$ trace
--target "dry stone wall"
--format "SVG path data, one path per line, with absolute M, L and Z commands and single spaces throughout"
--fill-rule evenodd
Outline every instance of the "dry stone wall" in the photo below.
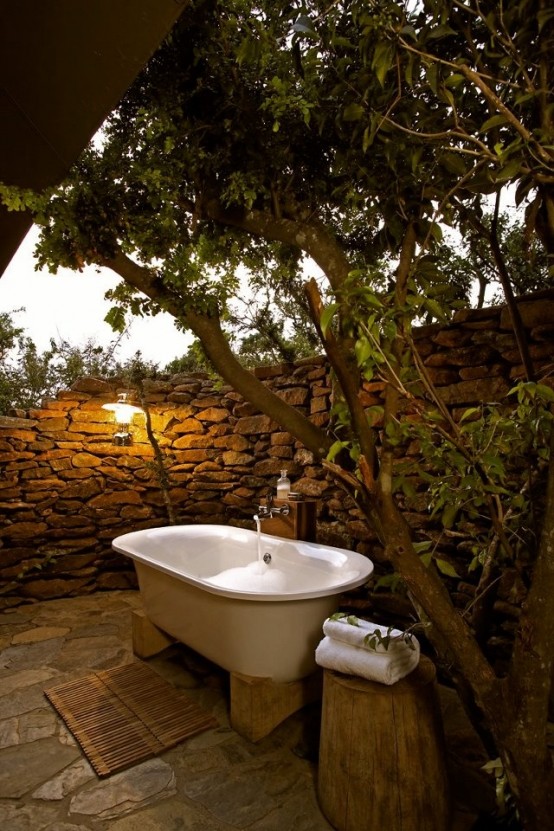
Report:
M 43 599 L 136 585 L 132 565 L 111 550 L 111 539 L 125 531 L 165 524 L 168 520 L 154 460 L 154 450 L 147 438 L 143 416 L 136 416 L 131 447 L 113 445 L 113 414 L 101 408 L 121 389 L 101 379 L 84 378 L 37 409 L 0 418 L 0 608 Z M 354 507 L 301 445 L 229 387 L 219 385 L 204 375 L 180 375 L 146 382 L 144 390 L 154 432 L 163 454 L 170 483 L 169 493 L 179 522 L 227 523 L 253 527 L 253 515 L 261 498 L 274 486 L 281 468 L 287 468 L 295 490 L 318 501 L 318 538 L 324 543 L 339 544 L 379 558 L 378 546 Z M 459 311 L 449 326 L 424 326 L 416 332 L 417 347 L 435 384 L 453 411 L 483 401 L 501 400 L 523 371 L 506 307 Z M 255 371 L 260 380 L 323 427 L 327 425 L 333 392 L 322 357 Z M 554 385 L 554 291 L 523 298 L 519 305 L 530 342 L 531 354 L 545 382 Z M 364 406 L 379 403 L 380 384 L 367 384 Z M 416 527 L 429 521 L 424 513 L 409 518 Z

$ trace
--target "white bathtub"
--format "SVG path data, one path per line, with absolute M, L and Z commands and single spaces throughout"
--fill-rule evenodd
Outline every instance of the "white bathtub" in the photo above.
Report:
M 230 672 L 286 682 L 303 678 L 315 670 L 314 650 L 322 636 L 322 622 L 338 608 L 338 595 L 367 581 L 373 570 L 373 564 L 367 557 L 344 549 L 261 534 L 261 554 L 271 554 L 270 565 L 258 562 L 258 542 L 256 531 L 217 525 L 188 525 L 163 527 L 132 532 L 113 539 L 113 549 L 134 559 L 145 612 L 151 622 L 170 635 Z

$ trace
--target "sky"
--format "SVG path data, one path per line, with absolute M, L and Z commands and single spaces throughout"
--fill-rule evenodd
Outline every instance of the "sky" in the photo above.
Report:
M 111 270 L 88 268 L 81 273 L 60 269 L 55 276 L 45 270 L 35 271 L 36 262 L 33 254 L 39 230 L 33 225 L 0 280 L 0 312 L 11 313 L 24 306 L 25 310 L 12 315 L 14 324 L 25 330 L 25 335 L 32 339 L 40 351 L 49 347 L 50 338 L 67 340 L 71 345 L 79 346 L 91 339 L 98 345 L 107 346 L 117 337 L 104 319 L 111 305 L 104 298 L 105 292 L 117 284 L 118 278 Z M 115 357 L 122 361 L 140 351 L 143 359 L 164 366 L 174 358 L 184 354 L 192 340 L 191 336 L 177 330 L 170 315 L 160 314 L 152 318 L 134 319 L 120 343 Z

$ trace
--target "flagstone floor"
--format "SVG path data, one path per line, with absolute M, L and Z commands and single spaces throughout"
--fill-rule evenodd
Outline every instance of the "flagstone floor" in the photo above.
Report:
M 230 728 L 228 718 L 228 674 L 179 644 L 148 660 L 148 665 L 216 717 L 218 726 L 183 742 L 171 750 L 106 779 L 98 778 L 73 738 L 44 695 L 45 688 L 133 660 L 131 641 L 131 612 L 141 606 L 138 592 L 122 591 L 43 602 L 0 613 L 0 827 L 16 831 L 159 831 L 329 831 L 331 827 L 319 809 L 316 791 L 319 712 L 317 704 L 289 718 L 268 737 L 253 745 Z M 468 831 L 475 817 L 482 781 L 477 776 L 471 806 L 458 806 L 451 831 Z M 445 725 L 454 744 L 467 742 L 467 732 L 459 724 L 458 709 L 448 696 L 444 700 Z

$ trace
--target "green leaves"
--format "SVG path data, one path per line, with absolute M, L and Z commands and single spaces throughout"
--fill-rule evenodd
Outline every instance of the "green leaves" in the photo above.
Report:
M 444 534 L 435 545 L 424 543 L 419 550 L 426 565 L 434 564 L 442 575 L 455 579 L 459 576 L 459 567 L 455 565 L 464 550 L 470 555 L 467 566 L 470 571 L 480 567 L 492 556 L 501 560 L 519 555 L 520 550 L 526 562 L 537 543 L 532 512 L 532 503 L 527 492 L 528 483 L 534 480 L 547 458 L 548 436 L 554 417 L 549 408 L 554 400 L 554 391 L 548 385 L 521 383 L 510 392 L 516 406 L 507 407 L 501 404 L 467 408 L 458 415 L 459 437 L 449 439 L 445 433 L 434 431 L 432 422 L 425 418 L 413 426 L 418 437 L 419 455 L 417 462 L 398 464 L 398 476 L 410 474 L 410 482 L 419 477 L 422 483 L 415 493 L 403 489 L 406 506 L 417 506 L 426 490 L 425 500 L 430 506 L 432 519 L 439 520 Z M 465 541 L 453 560 L 448 545 L 450 539 Z M 490 515 L 496 516 L 495 522 L 490 522 Z
M 446 576 L 454 578 L 460 578 L 460 576 L 456 569 L 449 561 L 436 557 L 434 560 L 439 571 Z
M 379 41 L 376 45 L 371 64 L 372 69 L 374 69 L 378 80 L 381 86 L 384 86 L 386 76 L 393 63 L 394 55 L 394 50 L 392 44 L 386 41 Z
M 343 120 L 347 122 L 358 121 L 364 116 L 365 112 L 365 108 L 360 104 L 354 102 L 347 105 L 343 110 L 342 116 Z
M 420 558 L 424 565 L 428 568 L 434 563 L 439 572 L 445 576 L 459 579 L 460 575 L 452 563 L 439 555 L 436 550 L 431 550 L 431 541 L 424 541 L 419 543 L 414 543 L 414 549 L 420 554 Z
M 331 462 L 335 459 L 338 454 L 345 448 L 350 447 L 350 442 L 337 440 L 331 446 L 327 454 L 327 460 Z
M 505 126 L 507 123 L 507 118 L 505 114 L 501 113 L 502 114 L 496 114 L 487 120 L 480 128 L 480 132 L 484 133 L 496 127 Z
M 209 4 L 188 4 L 177 27 L 111 117 L 102 145 L 86 154 L 49 204 L 42 258 L 47 262 L 77 267 L 120 252 L 149 267 L 155 280 L 156 302 L 134 293 L 118 294 L 107 320 L 122 332 L 127 310 L 142 314 L 166 302 L 175 307 L 230 319 L 235 294 L 256 298 L 258 315 L 250 305 L 238 325 L 250 327 L 242 356 L 261 358 L 253 326 L 263 322 L 268 339 L 283 349 L 283 319 L 314 348 L 314 329 L 306 322 L 301 298 L 275 319 L 269 301 L 301 277 L 304 256 L 315 256 L 335 291 L 320 315 L 321 333 L 343 350 L 364 411 L 356 427 L 372 431 L 380 457 L 391 458 L 394 497 L 403 508 L 440 525 L 441 542 L 427 551 L 439 571 L 450 577 L 451 547 L 461 533 L 480 551 L 490 551 L 494 534 L 483 518 L 493 502 L 501 507 L 506 535 L 517 548 L 516 526 L 528 516 L 529 501 L 521 486 L 521 471 L 528 469 L 528 456 L 544 460 L 547 390 L 529 388 L 512 396 L 513 422 L 498 409 L 470 407 L 454 425 L 448 424 L 418 374 L 411 348 L 411 324 L 449 319 L 453 308 L 469 296 L 472 277 L 484 275 L 490 261 L 481 241 L 468 238 L 458 257 L 442 258 L 444 221 L 455 224 L 458 216 L 481 219 L 481 195 L 516 179 L 520 201 L 535 191 L 542 164 L 537 148 L 552 141 L 541 132 L 547 120 L 528 70 L 541 55 L 535 25 L 510 16 L 508 29 L 500 31 L 497 11 L 485 18 L 453 12 L 448 4 L 430 1 L 410 13 L 406 4 L 364 2 L 292 5 L 217 0 Z M 335 390 L 330 461 L 359 458 L 361 441 L 340 391 Z M 23 207 L 28 196 L 3 192 L 12 209 Z M 415 257 L 402 248 L 408 227 L 414 234 Z M 509 30 L 517 48 L 508 55 L 501 40 Z M 474 79 L 481 45 L 487 74 Z M 518 133 L 513 121 L 529 131 L 529 141 Z
M 358 366 L 363 366 L 372 356 L 374 351 L 370 342 L 366 337 L 362 337 L 357 339 L 354 346 L 354 350 Z M 377 355 L 372 357 L 377 358 Z
M 109 310 L 104 319 L 110 325 L 114 331 L 121 333 L 125 331 L 126 325 L 126 317 L 124 309 L 120 306 L 114 306 Z
M 326 306 L 321 316 L 320 323 L 320 327 L 322 331 L 323 335 L 325 335 L 330 324 L 341 305 L 337 303 L 331 303 Z
M 340 612 L 336 612 L 330 616 L 330 620 L 336 621 L 341 620 L 341 621 L 350 625 L 358 627 L 359 626 L 359 622 L 358 618 L 354 615 L 348 615 L 345 613 Z
M 21 188 L 4 184 L 0 181 L 0 203 L 10 212 L 19 212 L 28 210 L 36 213 L 42 211 L 51 193 L 51 189 L 42 194 L 37 193 L 29 189 Z

